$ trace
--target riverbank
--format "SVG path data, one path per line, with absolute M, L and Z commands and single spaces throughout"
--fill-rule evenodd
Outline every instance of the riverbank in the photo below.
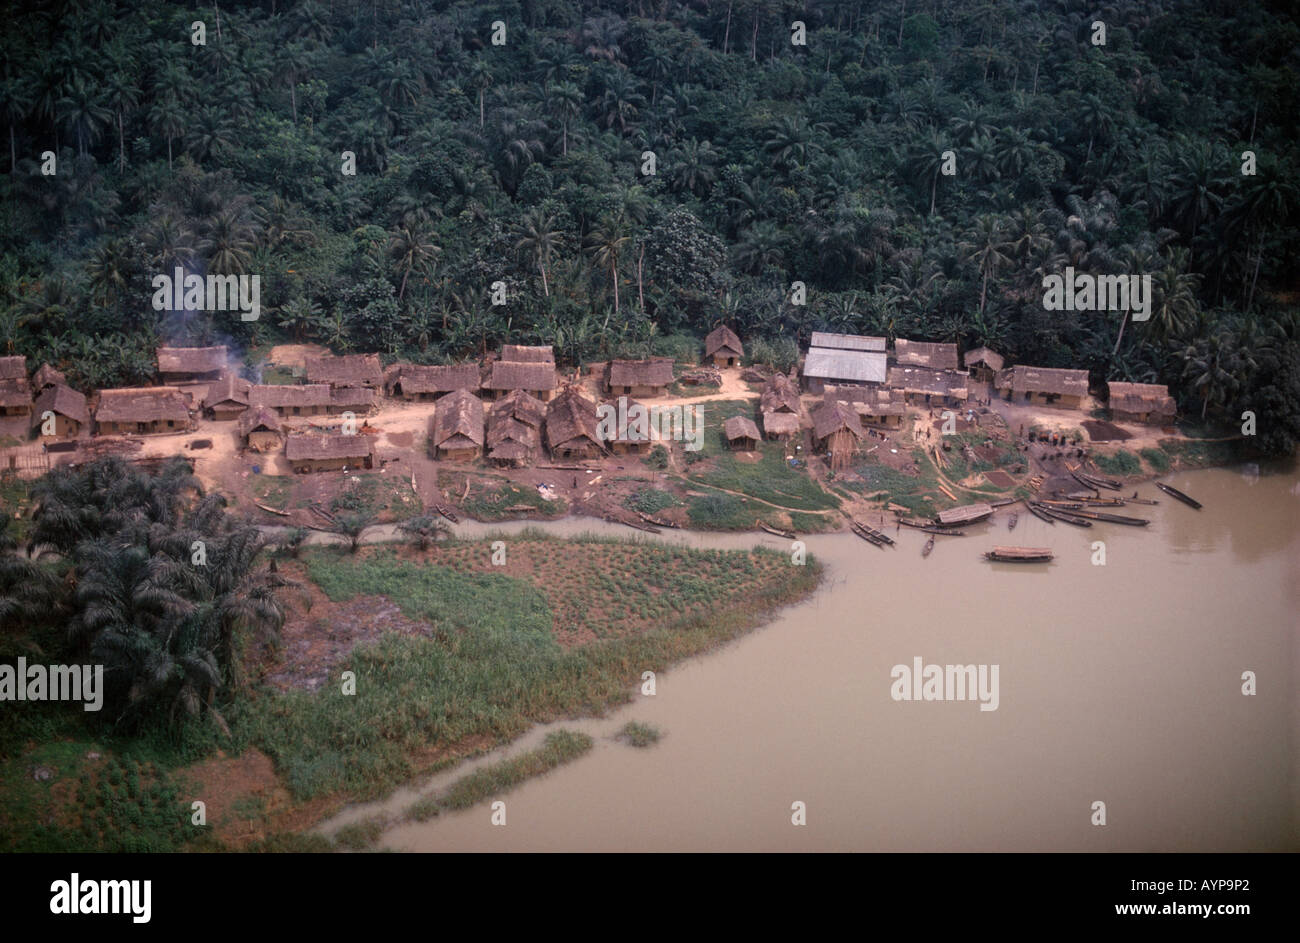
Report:
M 278 647 L 248 652 L 246 671 L 260 682 L 227 713 L 232 734 L 196 763 L 156 745 L 148 769 L 119 771 L 120 757 L 138 752 L 132 743 L 88 739 L 64 715 L 57 728 L 36 735 L 4 762 L 3 779 L 13 785 L 0 796 L 0 845 L 10 850 L 123 850 L 123 835 L 94 810 L 102 804 L 136 821 L 129 848 L 158 850 L 321 849 L 305 831 L 349 802 L 379 797 L 402 785 L 514 740 L 533 726 L 565 718 L 596 716 L 631 699 L 647 671 L 661 673 L 685 659 L 716 648 L 766 622 L 777 609 L 805 598 L 818 587 L 822 570 L 814 559 L 794 566 L 789 553 L 763 549 L 696 550 L 643 539 L 582 536 L 559 539 L 533 531 L 504 537 L 499 565 L 493 563 L 493 540 L 448 540 L 422 551 L 411 547 L 317 548 L 277 558 L 277 570 L 298 585 Z M 184 811 L 194 800 L 204 802 L 205 826 L 196 829 Z M 157 814 L 135 811 L 137 792 L 161 804 Z M 99 783 L 135 782 L 121 793 L 105 794 Z

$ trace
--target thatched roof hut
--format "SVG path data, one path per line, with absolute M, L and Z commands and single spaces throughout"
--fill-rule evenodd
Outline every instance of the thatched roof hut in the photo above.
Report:
M 945 404 L 959 404 L 967 400 L 969 395 L 969 379 L 968 374 L 916 366 L 897 366 L 890 369 L 888 385 L 896 394 L 914 402 L 929 403 L 936 399 Z
M 325 435 L 307 434 L 290 434 L 286 440 L 285 455 L 295 471 L 304 472 L 337 469 L 349 466 L 370 468 L 373 461 L 373 444 L 370 437 L 362 435 L 329 434 Z
M 385 387 L 389 394 L 407 399 L 432 399 L 459 389 L 478 391 L 480 384 L 479 366 L 474 363 L 450 365 L 419 365 L 402 363 L 397 364 L 385 371 Z
M 555 362 L 553 346 L 530 346 L 510 344 L 504 344 L 501 349 L 500 360 L 509 362 L 526 363 L 547 363 L 553 366 Z
M 102 433 L 147 433 L 185 430 L 191 427 L 189 399 L 181 390 L 171 387 L 146 387 L 101 390 L 94 417 L 97 430 Z
M 619 392 L 630 395 L 654 395 L 664 392 L 674 379 L 674 361 L 670 358 L 653 358 L 642 360 L 612 360 L 608 366 L 607 387 L 612 392 Z
M 1172 423 L 1176 413 L 1176 404 L 1165 385 L 1113 381 L 1108 384 L 1109 390 L 1109 406 L 1113 417 L 1120 420 L 1148 423 Z
M 258 430 L 264 430 L 272 432 L 280 432 L 282 427 L 279 417 L 274 410 L 267 408 L 250 408 L 239 417 L 239 429 L 241 434 L 246 437 L 251 433 Z
M 222 345 L 203 347 L 159 347 L 156 351 L 159 375 L 166 381 L 181 382 L 192 380 L 214 379 L 227 369 L 229 364 L 227 347 Z
M 0 357 L 0 381 L 20 379 L 25 383 L 27 379 L 26 360 L 25 356 L 16 355 Z
M 838 400 L 833 402 L 825 402 L 813 412 L 814 441 L 826 449 L 830 456 L 832 469 L 838 469 L 847 464 L 850 457 L 865 433 L 857 413 L 849 404 Z
M 796 386 L 785 374 L 776 373 L 768 380 L 762 392 L 760 399 L 760 411 L 765 412 L 786 412 L 798 415 L 802 409 L 800 394 Z
M 752 450 L 757 448 L 761 437 L 757 426 L 752 419 L 744 416 L 734 416 L 727 419 L 724 423 L 724 435 L 732 449 L 745 450 Z
M 1088 371 L 1080 370 L 1016 365 L 1012 370 L 1009 397 L 1014 400 L 1020 400 L 1048 405 L 1057 405 L 1078 408 L 1088 393 Z
M 743 346 L 737 334 L 729 327 L 721 325 L 708 334 L 705 340 L 705 360 L 712 360 L 717 366 L 734 366 L 743 356 Z
M 554 364 L 545 362 L 497 361 L 492 364 L 488 380 L 483 384 L 484 388 L 499 393 L 520 390 L 539 395 L 541 399 L 548 399 L 557 387 L 558 383 Z
M 248 395 L 248 401 L 251 408 L 264 407 L 276 410 L 283 415 L 312 415 L 327 412 L 331 404 L 331 388 L 326 384 L 290 385 L 270 384 L 251 386 Z
M 380 359 L 377 354 L 353 354 L 339 356 L 327 355 L 304 357 L 308 384 L 327 384 L 333 387 L 363 387 L 376 388 L 381 386 L 383 375 Z
M 773 439 L 798 436 L 800 429 L 800 420 L 797 414 L 786 412 L 762 412 L 762 420 L 765 434 L 769 439 Z
M 546 421 L 546 435 L 552 454 L 557 457 L 587 458 L 604 454 L 606 450 L 599 438 L 596 404 L 587 399 L 575 386 L 567 387 L 549 404 Z
M 67 385 L 66 377 L 64 373 L 54 368 L 48 363 L 43 363 L 33 376 L 31 385 L 33 390 L 38 392 L 52 386 Z
M 467 390 L 461 389 L 447 394 L 438 401 L 432 423 L 431 440 L 440 456 L 461 458 L 476 455 L 485 443 L 483 402 Z
M 895 360 L 899 366 L 916 366 L 925 367 L 935 370 L 957 370 L 959 365 L 957 348 L 956 344 L 915 341 L 899 338 L 895 343 Z
M 1001 355 L 986 347 L 978 347 L 966 353 L 964 359 L 967 369 L 983 368 L 995 374 L 1004 368 L 1004 359 Z
M 522 390 L 514 390 L 504 396 L 493 405 L 491 413 L 493 419 L 512 418 L 531 426 L 535 429 L 541 429 L 545 421 L 547 407 L 542 401 Z
M 207 388 L 202 404 L 203 411 L 217 418 L 234 418 L 249 405 L 249 394 L 252 384 L 248 381 L 239 377 L 231 371 L 227 371 Z
M 63 384 L 45 387 L 36 399 L 32 413 L 32 426 L 41 426 L 46 411 L 55 415 L 57 435 L 72 434 L 90 420 L 86 397 L 81 393 Z M 76 425 L 71 427 L 58 421 L 59 416 Z

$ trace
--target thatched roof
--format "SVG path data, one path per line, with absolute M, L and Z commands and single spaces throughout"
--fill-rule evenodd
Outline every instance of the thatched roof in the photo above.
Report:
M 884 416 L 904 415 L 906 411 L 905 405 L 894 398 L 895 391 L 888 388 L 846 387 L 827 386 L 824 392 L 824 402 L 845 402 L 852 406 L 859 415 Z
M 959 365 L 957 348 L 956 344 L 913 341 L 899 338 L 895 343 L 895 360 L 900 365 L 920 366 L 943 370 L 957 370 Z
M 787 412 L 797 414 L 801 411 L 800 393 L 795 385 L 785 374 L 776 373 L 769 379 L 761 395 L 760 402 L 760 409 L 765 412 Z
M 614 360 L 609 363 L 608 382 L 609 387 L 640 386 L 658 387 L 670 385 L 674 378 L 674 361 L 670 358 L 653 358 L 644 360 Z
M 224 370 L 228 364 L 227 348 L 223 346 L 211 346 L 209 347 L 159 347 L 156 351 L 159 373 L 200 374 Z
M 188 399 L 182 391 L 173 387 L 145 387 L 101 390 L 95 414 L 96 421 L 117 423 L 167 421 L 187 422 L 190 417 Z
M 278 433 L 281 429 L 281 424 L 278 415 L 273 409 L 264 408 L 248 409 L 239 417 L 239 429 L 241 434 L 245 436 L 258 429 L 265 429 Z
M 582 395 L 576 387 L 568 387 L 547 406 L 546 433 L 548 442 L 553 449 L 577 439 L 586 438 L 603 449 L 598 433 L 598 422 L 596 405 Z
M 45 362 L 32 377 L 32 388 L 38 391 L 50 386 L 67 385 L 66 375 Z
M 391 366 L 385 373 L 385 386 L 391 389 L 400 382 L 403 394 L 444 393 L 460 389 L 478 390 L 480 383 L 479 366 L 473 363 L 431 366 L 410 364 L 398 364 L 395 374 Z
M 555 389 L 558 385 L 554 364 L 541 362 L 497 361 L 492 364 L 490 376 L 484 386 L 492 390 L 512 390 L 547 391 Z
M 436 404 L 432 427 L 434 445 L 441 447 L 463 447 L 467 445 L 480 446 L 484 445 L 484 409 L 482 401 L 467 390 L 459 389 L 441 398 Z
M 373 448 L 370 437 L 361 435 L 328 434 L 324 435 L 306 434 L 290 434 L 286 441 L 285 454 L 288 461 L 307 460 L 352 459 L 363 459 L 373 454 Z
M 80 423 L 86 423 L 89 418 L 86 397 L 81 393 L 62 384 L 44 388 L 35 401 L 32 418 L 33 425 L 40 425 L 41 415 L 48 410 Z
M 887 371 L 887 358 L 883 351 L 850 350 L 812 347 L 806 356 L 803 374 L 807 377 L 829 380 L 884 383 Z
M 509 418 L 515 419 L 531 426 L 536 429 L 540 429 L 545 421 L 546 405 L 540 400 L 523 390 L 514 390 L 504 396 L 492 406 L 489 424 Z
M 369 409 L 375 406 L 377 394 L 375 390 L 363 387 L 341 387 L 330 390 L 330 405 L 332 409 Z
M 846 350 L 884 352 L 886 348 L 886 339 L 882 337 L 869 336 L 822 332 L 813 332 L 810 342 L 810 348 L 820 348 Z
M 705 357 L 721 352 L 725 355 L 738 357 L 743 356 L 743 347 L 739 337 L 733 330 L 723 324 L 708 334 L 705 340 Z
M 526 363 L 546 363 L 554 365 L 555 361 L 553 346 L 529 346 L 509 344 L 504 344 L 501 349 L 500 360 L 509 362 Z
M 0 380 L 23 379 L 25 382 L 27 378 L 26 359 L 24 355 L 0 357 Z
M 327 383 L 333 386 L 379 386 L 382 381 L 382 371 L 380 359 L 377 354 L 352 354 L 343 356 L 325 355 L 304 357 L 308 384 Z
M 1000 390 L 1011 389 L 1014 371 L 1011 367 L 997 371 L 993 381 L 994 388 Z
M 1082 397 L 1088 395 L 1088 372 L 1084 370 L 1038 367 L 1019 365 L 1012 368 L 1011 388 L 1014 394 L 1028 392 L 1078 396 Z
M 490 448 L 489 458 L 499 461 L 526 462 L 530 461 L 536 454 L 538 448 L 516 440 L 506 440 Z
M 814 428 L 814 436 L 818 441 L 842 430 L 848 430 L 861 439 L 865 434 L 859 418 L 855 410 L 847 403 L 837 401 L 829 403 L 825 402 L 815 410 L 812 417 Z
M 1004 358 L 999 354 L 986 347 L 978 347 L 966 353 L 964 358 L 967 368 L 977 364 L 985 366 L 995 371 L 1001 371 L 1004 366 Z
M 969 394 L 969 376 L 964 373 L 958 373 L 915 366 L 898 366 L 890 369 L 888 385 L 893 390 L 906 394 L 924 394 L 966 399 Z
M 786 412 L 763 412 L 762 417 L 764 429 L 768 435 L 798 435 L 800 428 L 800 421 L 798 415 Z
M 757 440 L 762 438 L 756 425 L 751 418 L 743 416 L 734 416 L 727 419 L 724 423 L 724 435 L 729 442 L 742 438 L 751 438 Z
M 261 406 L 277 409 L 299 407 L 329 406 L 331 401 L 330 387 L 326 384 L 291 385 L 283 384 L 251 385 L 248 395 L 249 405 L 255 408 Z
M 519 444 L 531 452 L 535 452 L 540 445 L 540 434 L 537 428 L 512 418 L 508 418 L 489 423 L 486 438 L 486 444 L 493 449 L 492 457 L 504 458 L 508 456 L 496 454 L 496 449 L 504 444 L 513 443 Z
M 249 402 L 249 391 L 252 385 L 249 381 L 239 377 L 229 370 L 208 386 L 202 405 L 208 409 L 223 403 L 230 403 L 247 406 Z
M 0 380 L 0 407 L 13 407 L 31 404 L 31 393 L 25 376 L 16 379 Z
M 1173 415 L 1176 411 L 1176 404 L 1165 385 L 1112 381 L 1108 383 L 1109 391 L 1109 409 L 1132 413 L 1154 413 L 1158 415 Z

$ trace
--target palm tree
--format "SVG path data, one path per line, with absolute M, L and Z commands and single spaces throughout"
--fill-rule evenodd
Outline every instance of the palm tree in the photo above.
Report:
M 567 146 L 570 123 L 578 119 L 581 113 L 581 107 L 584 99 L 580 88 L 571 81 L 547 86 L 545 94 L 547 111 L 551 116 L 559 121 L 561 126 L 562 156 L 567 156 Z
M 1183 376 L 1192 380 L 1193 388 L 1199 391 L 1202 402 L 1201 419 L 1205 420 L 1210 402 L 1220 405 L 1224 402 L 1236 383 L 1232 367 L 1233 354 L 1231 338 L 1224 329 L 1196 340 L 1182 352 L 1181 357 L 1184 363 Z
M 702 142 L 690 138 L 674 156 L 669 175 L 669 188 L 674 192 L 685 191 L 702 198 L 706 197 L 716 178 L 716 165 L 720 157 L 708 141 Z
M 132 268 L 130 252 L 124 239 L 112 239 L 99 246 L 94 252 L 88 267 L 88 272 L 92 296 L 102 303 L 116 302 L 126 290 Z
M 421 516 L 404 521 L 398 525 L 399 529 L 416 540 L 421 551 L 427 551 L 433 542 L 451 534 L 449 526 L 442 521 L 428 516 Z
M 619 312 L 619 288 L 618 265 L 621 254 L 631 239 L 625 232 L 625 223 L 621 216 L 605 216 L 587 235 L 587 248 L 597 265 L 608 266 L 613 289 L 616 317 Z
M 296 125 L 298 119 L 296 103 L 296 86 L 310 75 L 313 63 L 310 53 L 302 42 L 295 42 L 286 45 L 277 51 L 277 74 L 287 84 L 291 94 L 291 105 L 293 120 Z
M 1006 251 L 1012 247 L 1007 241 L 1002 220 L 991 214 L 981 214 L 977 219 L 974 227 L 960 245 L 966 254 L 966 261 L 975 264 L 982 275 L 979 311 L 982 315 L 985 309 L 989 278 L 1003 265 L 1011 261 Z
M 150 111 L 149 120 L 167 139 L 168 149 L 168 165 L 170 170 L 173 165 L 173 141 L 185 131 L 184 112 L 178 99 L 172 95 L 164 95 L 156 100 Z
M 0 98 L 3 102 L 3 109 L 5 120 L 8 126 L 11 154 L 10 174 L 16 173 L 16 155 L 15 128 L 26 119 L 32 110 L 34 98 L 30 84 L 22 79 L 10 76 L 0 82 Z
M 58 100 L 58 112 L 66 128 L 77 140 L 79 154 L 85 156 L 87 145 L 98 140 L 103 127 L 110 117 L 109 111 L 97 90 L 79 78 L 69 86 L 67 94 Z
M 933 215 L 935 209 L 938 181 L 942 174 L 945 159 L 944 155 L 949 149 L 947 144 L 937 132 L 930 130 L 909 148 L 906 165 L 918 183 L 929 188 L 931 196 L 929 214 Z
M 403 298 L 409 276 L 413 270 L 423 273 L 428 272 L 442 249 L 432 241 L 432 237 L 425 229 L 404 224 L 390 234 L 388 247 L 389 255 L 402 273 L 402 278 L 398 298 L 400 302 Z
M 470 68 L 470 83 L 478 92 L 478 99 L 480 115 L 480 131 L 485 128 L 485 109 L 484 98 L 487 88 L 493 84 L 494 78 L 491 67 L 484 58 L 478 57 Z
M 1189 240 L 1195 238 L 1203 221 L 1222 205 L 1223 199 L 1220 191 L 1225 187 L 1226 183 L 1212 145 L 1205 141 L 1196 146 L 1184 140 L 1175 150 L 1176 155 L 1175 166 L 1169 181 L 1171 194 L 1169 207 L 1176 220 L 1184 225 L 1184 232 Z
M 640 108 L 646 104 L 644 98 L 636 89 L 634 80 L 624 71 L 613 71 L 606 76 L 604 89 L 597 106 L 601 126 L 608 128 L 618 127 L 620 134 L 626 134 L 629 126 L 634 122 Z
M 739 269 L 755 275 L 768 266 L 784 267 L 785 262 L 785 246 L 788 238 L 782 228 L 772 221 L 763 220 L 755 223 L 740 234 L 740 240 L 733 248 L 733 258 Z
M 305 296 L 301 295 L 296 295 L 287 302 L 281 309 L 281 313 L 276 325 L 290 331 L 295 339 L 301 341 L 306 331 L 316 327 L 321 322 L 321 310 L 318 304 Z
M 559 246 L 562 233 L 556 228 L 554 215 L 537 206 L 529 211 L 524 217 L 520 236 L 515 245 L 516 249 L 532 257 L 542 276 L 544 295 L 549 297 L 549 290 L 547 268 L 551 255 Z

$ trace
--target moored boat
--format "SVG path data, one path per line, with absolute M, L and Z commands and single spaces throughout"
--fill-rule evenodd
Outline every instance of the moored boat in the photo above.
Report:
M 1053 552 L 1048 548 L 1008 547 L 996 547 L 984 554 L 986 559 L 997 562 L 1014 562 L 1019 563 L 1050 562 L 1054 557 Z
M 1179 490 L 1169 485 L 1159 482 L 1155 482 L 1156 486 L 1163 491 L 1178 500 L 1198 510 L 1202 508 L 1202 504 Z

